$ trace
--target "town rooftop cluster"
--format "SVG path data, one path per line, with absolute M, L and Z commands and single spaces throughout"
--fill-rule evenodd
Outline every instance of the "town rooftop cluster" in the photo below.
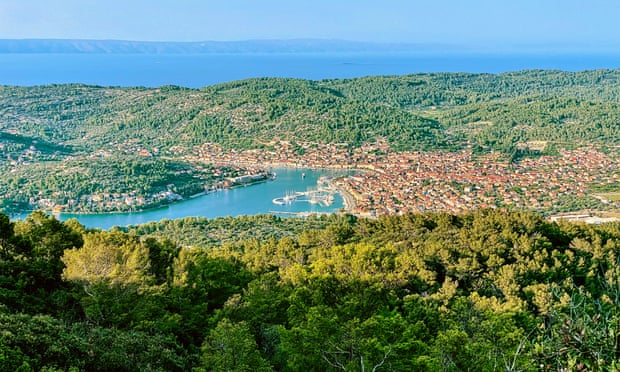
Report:
M 620 158 L 590 147 L 559 151 L 559 156 L 541 156 L 510 162 L 505 155 L 496 153 L 475 156 L 469 148 L 458 152 L 393 152 L 385 142 L 379 142 L 352 149 L 344 144 L 328 144 L 277 142 L 258 150 L 228 151 L 215 144 L 205 144 L 195 149 L 194 160 L 200 160 L 219 165 L 287 167 L 353 169 L 359 170 L 355 174 L 345 176 L 335 181 L 344 195 L 348 212 L 365 216 L 410 212 L 439 211 L 458 213 L 484 208 L 497 208 L 551 212 L 561 212 L 563 207 L 572 200 L 589 199 L 603 206 L 611 207 L 618 203 L 604 198 L 590 189 L 594 186 L 616 186 L 620 180 Z

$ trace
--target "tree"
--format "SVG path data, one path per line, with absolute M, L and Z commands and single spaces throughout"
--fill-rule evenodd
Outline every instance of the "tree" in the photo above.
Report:
M 157 284 L 162 284 L 172 280 L 173 261 L 178 255 L 181 249 L 178 245 L 167 239 L 160 241 L 153 238 L 147 238 L 144 243 L 148 249 L 150 266 L 150 272 L 154 277 Z
M 9 259 L 12 255 L 13 248 L 14 230 L 14 224 L 10 220 L 8 216 L 0 213 L 0 259 L 5 260 Z
M 35 212 L 24 220 L 14 223 L 0 216 L 0 280 L 0 302 L 12 309 L 32 314 L 43 313 L 53 313 L 57 311 L 64 316 L 70 317 L 76 315 L 71 311 L 66 311 L 66 308 L 72 308 L 73 302 L 69 293 L 70 285 L 61 281 L 61 274 L 64 266 L 61 260 L 63 249 L 82 246 L 81 234 L 60 222 L 53 217 L 40 212 Z
M 269 365 L 261 356 L 256 343 L 250 331 L 248 326 L 245 322 L 233 323 L 229 320 L 225 318 L 219 322 L 215 328 L 210 331 L 201 349 L 203 366 L 205 371 L 229 371 L 233 372 L 250 371 L 271 371 Z
M 149 252 L 147 246 L 140 241 L 138 237 L 118 232 L 108 232 L 103 231 L 84 234 L 84 247 L 66 250 L 62 259 L 66 267 L 62 274 L 65 280 L 79 282 L 86 285 L 98 283 L 103 283 L 111 285 L 133 285 L 144 286 L 150 284 L 152 277 L 149 273 Z
M 143 305 L 149 307 L 148 313 L 158 308 L 150 305 L 152 296 L 149 292 L 154 282 L 153 276 L 149 272 L 149 252 L 147 246 L 141 242 L 138 237 L 116 231 L 111 233 L 103 231 L 84 234 L 84 246 L 79 249 L 67 249 L 62 259 L 66 266 L 63 272 L 63 278 L 68 281 L 75 282 L 82 285 L 86 296 L 82 298 L 82 305 L 88 318 L 98 324 L 119 327 L 126 327 L 141 321 L 145 317 Z

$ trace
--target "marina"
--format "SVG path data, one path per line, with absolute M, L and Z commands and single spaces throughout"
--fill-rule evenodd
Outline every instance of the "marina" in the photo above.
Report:
M 289 205 L 293 203 L 308 203 L 322 206 L 323 207 L 330 207 L 334 201 L 334 197 L 338 192 L 334 187 L 330 186 L 329 182 L 331 178 L 322 175 L 317 181 L 316 187 L 310 187 L 305 191 L 287 191 L 284 196 L 274 198 L 271 203 L 278 205 Z M 302 173 L 302 179 L 305 179 L 305 173 Z
M 205 217 L 210 218 L 267 213 L 288 216 L 304 217 L 308 215 L 327 214 L 337 212 L 344 207 L 344 201 L 342 196 L 335 188 L 329 189 L 327 183 L 335 177 L 341 176 L 344 172 L 317 169 L 297 168 L 276 168 L 270 170 L 278 176 L 264 182 L 254 183 L 245 187 L 235 187 L 228 189 L 219 189 L 174 203 L 158 209 L 126 213 L 104 213 L 80 214 L 60 213 L 57 218 L 64 220 L 74 218 L 87 227 L 107 229 L 116 226 L 136 225 L 163 219 L 173 219 L 187 217 Z M 272 201 L 290 194 L 294 194 L 294 202 L 292 197 L 287 198 L 290 202 L 283 204 L 276 204 Z M 297 195 L 292 190 L 299 190 L 305 195 Z M 25 218 L 27 213 L 16 217 Z

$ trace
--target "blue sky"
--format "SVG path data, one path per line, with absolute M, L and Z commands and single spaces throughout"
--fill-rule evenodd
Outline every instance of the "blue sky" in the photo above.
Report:
M 180 41 L 319 38 L 382 42 L 431 43 L 468 45 L 561 45 L 569 47 L 604 47 L 620 45 L 620 1 L 613 0 L 346 0 L 42 0 L 0 0 L 0 38 L 61 38 L 166 41 Z

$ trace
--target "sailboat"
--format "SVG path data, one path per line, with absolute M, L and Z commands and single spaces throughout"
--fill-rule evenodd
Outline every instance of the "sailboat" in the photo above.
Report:
M 292 203 L 298 196 L 295 192 L 291 191 L 287 191 L 285 196 L 283 197 L 279 197 L 272 199 L 272 203 L 279 205 L 288 205 Z

